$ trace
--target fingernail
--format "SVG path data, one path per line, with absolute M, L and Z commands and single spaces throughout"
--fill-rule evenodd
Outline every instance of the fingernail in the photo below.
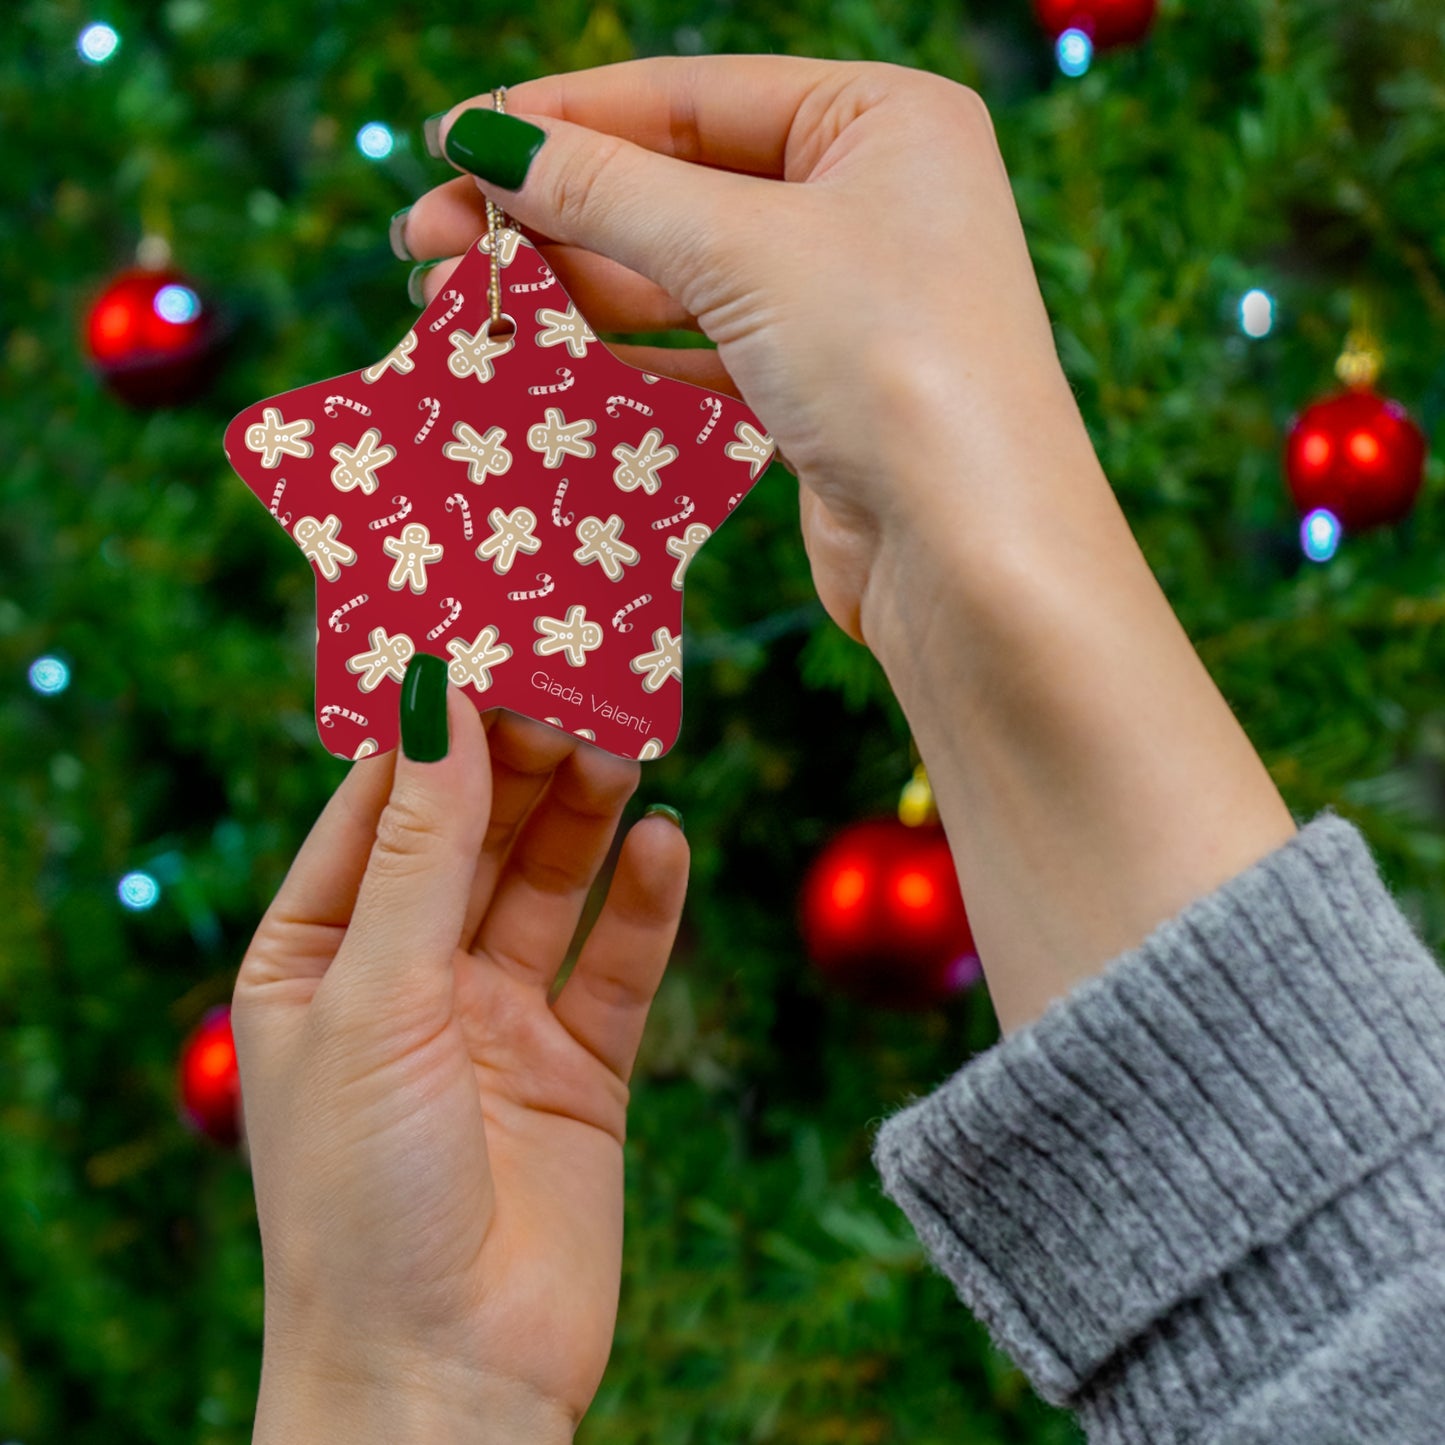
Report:
M 677 809 L 663 803 L 654 803 L 646 809 L 644 816 L 649 817 L 655 814 L 665 816 L 677 826 L 679 830 L 685 832 L 682 815 Z
M 416 265 L 409 274 L 407 284 L 407 296 L 411 303 L 418 307 L 424 307 L 426 303 L 426 297 L 422 285 L 423 274 L 439 263 L 436 259 Z
M 422 128 L 425 147 L 429 154 L 436 159 L 444 159 L 440 138 L 440 124 L 447 112 L 443 111 L 430 116 L 424 119 Z
M 448 131 L 445 143 L 446 158 L 461 168 L 505 189 L 516 190 L 522 186 L 532 161 L 546 138 L 546 133 L 540 128 L 519 118 L 485 108 L 471 108 L 461 114 Z
M 395 212 L 389 220 L 389 243 L 396 258 L 403 261 L 415 261 L 416 259 L 408 250 L 405 239 L 406 219 L 412 207 L 408 206 Z
M 447 709 L 448 664 L 433 654 L 416 653 L 408 664 L 401 689 L 400 718 L 402 751 L 407 758 L 423 762 L 436 761 L 446 756 L 449 744 Z

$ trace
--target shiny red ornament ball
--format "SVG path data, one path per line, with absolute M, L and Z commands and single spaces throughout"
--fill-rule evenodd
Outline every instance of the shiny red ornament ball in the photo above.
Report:
M 132 269 L 114 279 L 91 306 L 85 321 L 86 352 L 110 388 L 124 400 L 141 408 L 189 400 L 205 388 L 215 372 L 217 330 L 212 312 L 191 281 L 172 269 Z
M 800 901 L 801 928 L 810 960 L 832 986 L 856 1000 L 882 1008 L 917 1010 L 939 1005 L 979 979 L 981 970 L 944 830 L 936 824 L 911 827 L 888 817 L 853 823 L 836 836 L 815 859 L 803 883 Z
M 240 1140 L 240 1079 L 230 1021 L 230 1006 L 222 1005 L 209 1010 L 183 1045 L 178 1068 L 178 1089 L 184 1122 L 221 1145 L 233 1148 Z
M 1096 50 L 1137 43 L 1145 37 L 1151 28 L 1157 12 L 1157 0 L 1035 0 L 1036 12 L 1040 23 L 1051 38 L 1056 39 L 1067 30 L 1077 29 L 1087 34 Z
M 1366 388 L 1355 388 L 1312 404 L 1295 419 L 1286 441 L 1285 468 L 1289 489 L 1301 517 L 1323 507 L 1332 513 L 1347 533 L 1399 521 L 1410 512 L 1422 484 L 1427 446 L 1425 436 L 1400 404 Z

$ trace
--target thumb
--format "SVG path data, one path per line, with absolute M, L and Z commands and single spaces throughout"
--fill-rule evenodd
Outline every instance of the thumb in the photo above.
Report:
M 699 283 L 720 273 L 723 261 L 747 245 L 742 230 L 765 211 L 768 181 L 692 163 L 654 152 L 624 139 L 549 116 L 502 114 L 480 105 L 452 113 L 441 125 L 441 148 L 447 160 L 476 176 L 481 190 L 517 222 L 544 237 L 601 254 L 656 282 L 695 315 L 706 303 L 697 295 Z
M 479 713 L 459 688 L 448 684 L 447 663 L 431 654 L 416 653 L 408 665 L 401 690 L 401 738 L 390 793 L 377 823 L 375 838 L 344 939 L 327 974 L 343 992 L 365 991 L 370 1005 L 406 1015 L 417 1009 L 431 1019 L 438 1004 L 450 1007 L 453 957 L 459 942 L 491 807 L 491 773 L 485 729 Z

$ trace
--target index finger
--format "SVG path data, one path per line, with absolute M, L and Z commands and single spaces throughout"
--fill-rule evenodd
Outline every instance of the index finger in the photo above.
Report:
M 789 141 L 801 110 L 811 98 L 847 84 L 849 68 L 845 63 L 778 55 L 724 55 L 693 57 L 651 57 L 531 80 L 507 87 L 506 106 L 509 113 L 548 116 L 623 138 L 662 155 L 768 178 L 787 178 Z

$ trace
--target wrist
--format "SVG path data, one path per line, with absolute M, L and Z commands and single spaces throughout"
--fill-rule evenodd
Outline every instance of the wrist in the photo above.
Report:
M 545 1399 L 525 1383 L 444 1366 L 434 1362 L 376 1358 L 362 1370 L 309 1359 L 279 1359 L 267 1352 L 263 1363 L 252 1445 L 333 1445 L 397 1445 L 422 1441 L 434 1445 L 571 1445 L 577 1423 L 556 1402 Z
M 914 454 L 908 466 L 938 469 L 960 500 L 941 504 L 935 522 L 883 527 L 860 607 L 860 630 L 883 667 L 917 741 L 953 852 L 988 985 L 1004 1032 L 1018 1028 L 1183 908 L 1284 842 L 1295 828 L 1269 774 L 1202 664 L 1143 556 L 1091 451 L 1084 458 L 1066 441 L 1048 438 L 992 477 L 989 488 L 959 485 L 940 457 Z M 900 480 L 899 495 L 927 496 L 923 472 Z

